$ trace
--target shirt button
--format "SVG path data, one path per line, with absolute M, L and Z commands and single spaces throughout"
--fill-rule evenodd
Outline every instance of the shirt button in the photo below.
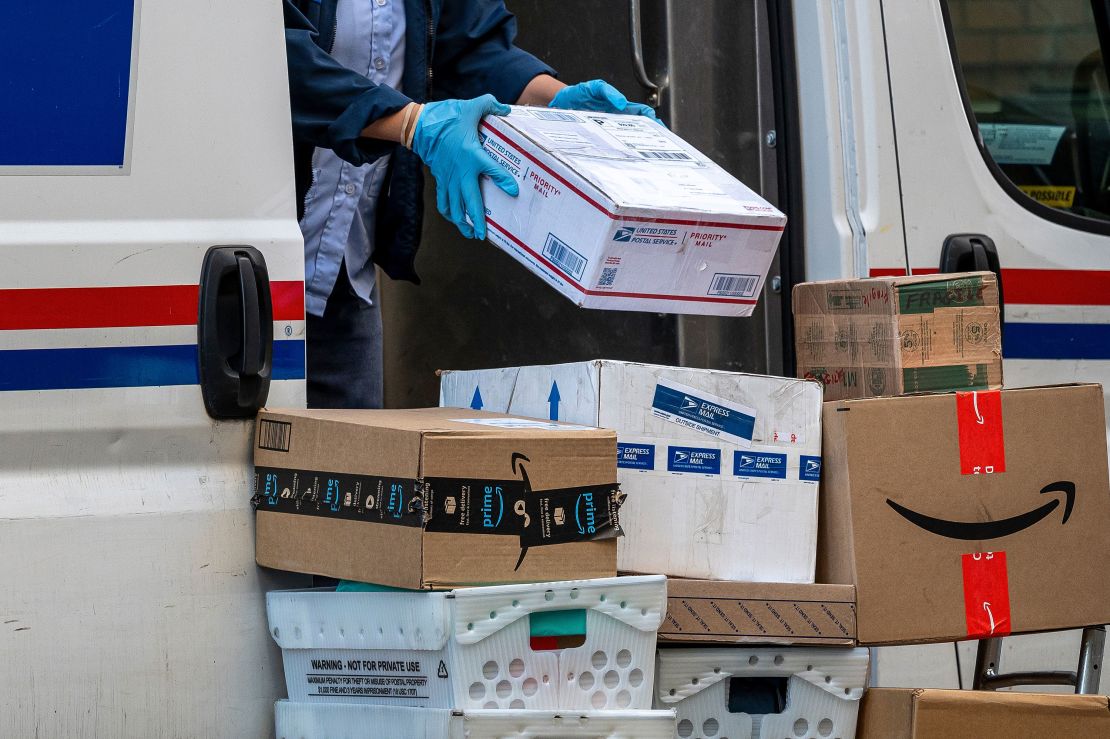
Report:
M 374 68 L 378 70 L 382 70 L 385 66 L 385 60 L 380 57 L 373 59 Z
M 353 184 L 347 184 L 344 189 L 347 195 L 351 195 L 355 194 L 357 187 Z
M 376 4 L 380 7 L 386 5 L 387 0 L 376 0 Z

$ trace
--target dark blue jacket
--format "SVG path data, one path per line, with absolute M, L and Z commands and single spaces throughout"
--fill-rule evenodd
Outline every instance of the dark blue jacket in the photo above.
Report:
M 314 147 L 329 148 L 345 160 L 360 166 L 392 152 L 390 170 L 378 210 L 374 259 L 390 277 L 419 282 L 413 265 L 421 234 L 423 170 L 421 161 L 410 151 L 392 143 L 360 137 L 360 132 L 372 121 L 400 110 L 411 101 L 423 102 L 451 98 L 470 99 L 491 92 L 499 101 L 514 103 L 533 76 L 554 71 L 513 44 L 516 32 L 515 19 L 500 0 L 405 0 L 406 28 L 404 70 L 400 91 L 378 84 L 338 63 L 328 54 L 335 40 L 337 0 L 283 0 L 284 6 L 299 217 L 303 214 L 304 199 L 311 182 L 311 158 Z

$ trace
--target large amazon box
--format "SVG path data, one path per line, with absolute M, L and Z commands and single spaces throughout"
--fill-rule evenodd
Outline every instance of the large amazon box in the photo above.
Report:
M 1103 695 L 1069 695 L 1004 692 L 919 689 L 915 690 L 875 688 L 867 691 L 862 702 L 857 735 L 858 739 L 1047 739 L 1087 739 L 1110 736 L 1110 699 Z
M 619 534 L 615 434 L 609 430 L 515 418 L 489 413 L 434 408 L 400 411 L 304 410 L 263 410 L 258 417 L 255 456 L 256 562 L 266 567 L 413 589 L 615 576 L 616 572 L 616 538 Z
M 626 535 L 618 541 L 618 566 L 621 571 L 681 577 L 747 581 L 813 583 L 816 551 L 818 488 L 821 472 L 821 389 L 814 381 L 603 360 L 567 364 L 441 373 L 441 406 L 472 407 L 614 429 L 618 436 L 616 463 L 625 501 L 620 514 Z
M 949 641 L 1080 627 L 1110 622 L 1110 552 L 1105 535 L 1110 529 L 1110 493 L 1102 386 L 1080 385 L 826 402 L 818 577 L 821 582 L 855 584 L 858 642 L 869 645 Z
M 1002 386 L 1001 343 L 998 284 L 990 271 L 952 275 L 935 275 L 801 283 L 792 290 L 798 376 L 820 380 L 825 386 L 825 400 L 896 395 L 907 393 L 997 389 Z
M 484 177 L 482 187 L 490 240 L 569 299 L 586 308 L 732 316 L 752 314 L 786 222 L 785 216 L 761 197 L 665 127 L 646 117 L 514 106 L 509 116 L 491 116 L 482 121 L 480 133 L 484 149 L 519 181 L 519 197 L 509 197 Z

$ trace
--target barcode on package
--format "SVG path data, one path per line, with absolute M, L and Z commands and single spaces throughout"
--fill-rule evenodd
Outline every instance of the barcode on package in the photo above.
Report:
M 657 151 L 643 150 L 638 152 L 642 157 L 650 159 L 657 159 L 677 161 L 689 161 L 693 159 L 687 154 L 683 152 L 671 151 Z
M 549 233 L 542 252 L 544 256 L 575 279 L 581 279 L 587 260 L 566 244 L 553 235 Z
M 532 110 L 532 114 L 539 119 L 553 121 L 580 122 L 581 118 L 571 113 L 557 111 L 539 110 Z
M 264 419 L 259 421 L 258 448 L 274 451 L 285 452 L 290 451 L 291 431 L 292 423 Z
M 716 273 L 713 278 L 708 294 L 712 296 L 745 297 L 751 297 L 756 289 L 759 279 L 758 275 L 745 275 Z
M 601 276 L 598 282 L 598 287 L 610 287 L 614 284 L 618 269 L 619 268 L 603 268 Z

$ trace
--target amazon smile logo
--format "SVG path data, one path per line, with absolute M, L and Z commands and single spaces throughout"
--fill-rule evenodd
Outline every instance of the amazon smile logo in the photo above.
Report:
M 886 502 L 892 509 L 908 521 L 925 530 L 937 535 L 960 540 L 986 540 L 1005 537 L 1029 528 L 1048 516 L 1060 506 L 1061 500 L 1057 497 L 1034 509 L 1020 515 L 996 521 L 976 522 L 966 522 L 946 520 L 932 517 L 905 507 L 888 498 Z M 1061 524 L 1066 524 L 1072 512 L 1076 490 L 1074 482 L 1066 481 L 1057 481 L 1047 485 L 1039 491 L 1042 495 L 1048 493 L 1064 493 L 1064 509 Z

